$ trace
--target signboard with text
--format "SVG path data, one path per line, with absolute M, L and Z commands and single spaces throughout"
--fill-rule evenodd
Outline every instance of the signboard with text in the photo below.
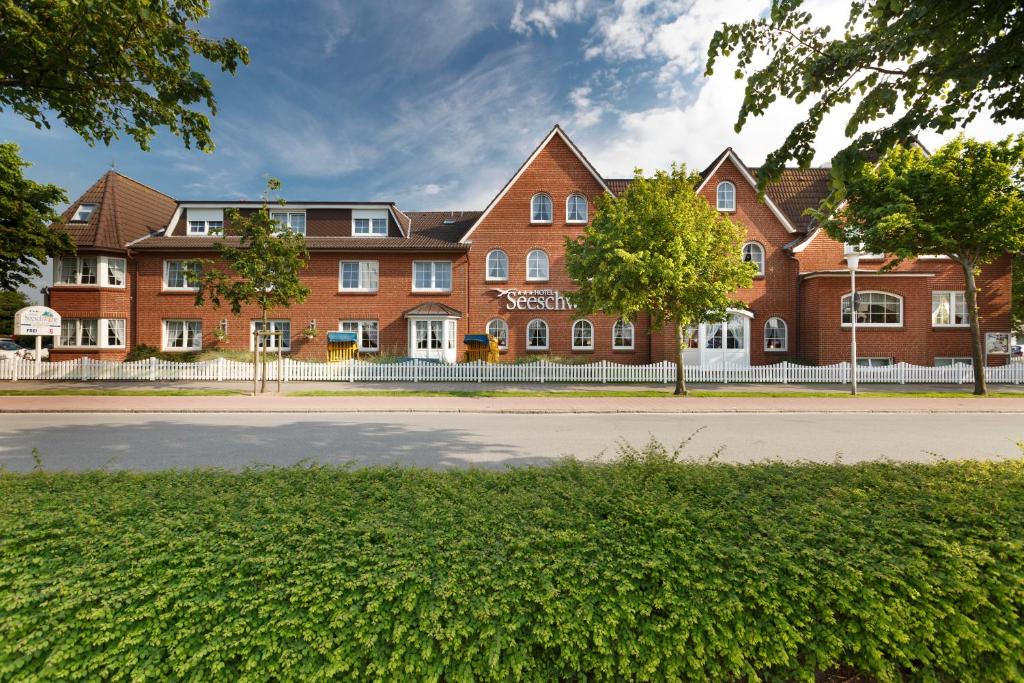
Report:
M 20 336 L 59 336 L 61 329 L 61 317 L 57 312 L 50 308 L 42 306 L 29 306 L 16 312 L 14 316 L 14 334 Z
M 495 289 L 497 298 L 506 300 L 506 310 L 513 311 L 517 310 L 536 311 L 556 311 L 571 310 L 576 309 L 560 291 L 551 289 L 530 290 L 510 289 Z

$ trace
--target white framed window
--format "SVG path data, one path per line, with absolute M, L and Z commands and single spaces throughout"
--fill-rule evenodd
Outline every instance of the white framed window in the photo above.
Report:
M 762 277 L 765 273 L 765 255 L 764 248 L 759 242 L 747 242 L 742 249 L 742 258 L 744 262 L 749 262 L 754 263 L 757 268 L 757 275 Z
M 289 351 L 291 336 L 290 320 L 278 320 L 267 320 L 266 332 L 281 333 L 276 336 L 270 336 L 266 337 L 262 336 L 256 337 L 254 333 L 258 331 L 264 331 L 263 320 L 255 320 L 251 321 L 250 332 L 250 350 L 253 350 L 254 344 L 258 343 L 260 348 L 264 348 L 276 351 L 280 345 L 281 351 Z
M 884 259 L 886 255 L 879 253 L 868 253 L 864 251 L 864 243 L 854 244 L 844 243 L 844 257 L 856 253 L 860 254 L 861 258 L 867 260 L 875 260 Z
M 508 279 L 508 258 L 507 253 L 500 249 L 495 249 L 488 253 L 486 259 L 486 281 L 504 281 Z
M 857 326 L 884 327 L 898 327 L 902 325 L 903 303 L 902 297 L 884 292 L 874 291 L 857 291 Z M 851 298 L 848 294 L 842 297 L 841 308 L 841 318 L 843 326 L 849 326 L 851 322 Z
M 105 319 L 72 319 L 64 318 L 61 322 L 61 331 L 59 346 L 64 347 L 91 347 L 124 346 L 123 336 L 124 320 L 112 321 Z M 110 322 L 118 322 L 122 331 L 120 344 L 106 344 L 106 333 Z M 105 337 L 99 336 L 102 330 Z
M 413 320 L 413 327 L 415 342 L 415 346 L 417 350 L 439 350 L 444 348 L 444 320 Z
M 736 207 L 735 187 L 733 183 L 729 181 L 723 181 L 717 184 L 716 193 L 717 200 L 716 205 L 718 211 L 735 211 Z
M 571 193 L 567 199 L 566 206 L 566 222 L 571 223 L 586 223 L 588 219 L 588 202 L 585 196 L 579 193 Z
M 738 315 L 731 315 L 725 324 L 726 332 L 726 349 L 742 350 L 746 348 L 745 326 L 742 317 Z M 707 324 L 705 348 L 722 349 L 722 323 Z
M 892 365 L 892 359 L 887 357 L 857 357 L 857 367 L 888 367 Z
M 527 331 L 526 348 L 529 350 L 547 350 L 549 346 L 548 334 L 549 330 L 547 322 L 541 319 L 534 319 L 528 323 L 526 333 Z
M 164 320 L 164 350 L 176 351 L 202 350 L 202 324 L 200 320 Z
M 544 193 L 538 193 L 533 196 L 531 200 L 531 223 L 551 223 L 553 220 L 553 205 L 551 197 Z
M 205 235 L 218 236 L 223 235 L 224 221 L 224 212 L 223 208 L 200 208 L 190 208 L 186 210 L 187 233 L 190 235 Z
M 188 261 L 182 260 L 164 260 L 164 272 L 163 289 L 168 290 L 189 290 L 193 291 L 198 289 L 198 283 L 194 283 L 190 281 L 189 275 L 197 273 L 198 266 L 194 266 L 190 268 Z
M 788 347 L 788 330 L 786 322 L 782 319 L 778 317 L 772 317 L 767 320 L 764 327 L 764 351 L 786 351 Z
M 548 255 L 542 250 L 536 249 L 530 251 L 527 256 L 527 281 L 545 281 L 549 279 L 549 266 Z
M 971 366 L 973 362 L 972 358 L 968 357 L 936 357 L 934 360 L 934 367 L 949 367 L 959 365 Z
M 339 291 L 348 292 L 377 292 L 379 288 L 379 261 L 343 261 L 339 262 Z
M 125 285 L 125 279 L 126 261 L 124 258 L 106 257 L 104 263 L 106 270 L 106 277 L 105 281 L 107 287 L 123 288 Z
M 91 216 L 95 210 L 97 205 L 93 203 L 83 203 L 78 206 L 72 218 L 72 222 L 88 222 Z
M 508 346 L 508 326 L 505 320 L 501 319 L 492 319 L 487 323 L 486 332 L 488 335 L 497 339 L 500 350 L 507 350 Z
M 594 325 L 588 320 L 582 319 L 574 322 L 572 326 L 572 350 L 594 350 Z
M 699 335 L 699 327 L 695 325 L 685 327 L 683 345 L 684 343 L 684 348 L 691 349 L 696 349 L 700 348 Z
M 364 352 L 374 352 L 379 351 L 379 321 L 375 320 L 344 320 L 339 322 L 339 331 L 355 333 L 359 351 Z
M 386 237 L 388 234 L 388 226 L 387 211 L 381 210 L 354 210 L 352 214 L 353 218 L 352 229 L 352 236 L 371 237 Z
M 105 319 L 106 337 L 106 347 L 125 347 L 125 339 L 126 321 L 123 319 Z
M 306 213 L 303 211 L 270 211 L 270 217 L 281 226 L 281 231 L 290 231 L 302 235 L 306 235 Z
M 99 265 L 105 257 L 89 256 L 69 256 L 60 258 L 59 263 L 54 267 L 55 285 L 96 285 L 102 281 L 98 278 Z
M 932 326 L 937 327 L 968 327 L 969 323 L 965 295 L 964 291 L 934 291 L 932 295 Z
M 633 323 L 624 321 L 620 319 L 614 323 L 612 332 L 613 346 L 613 350 L 632 350 L 634 346 L 635 329 Z
M 446 292 L 451 290 L 452 282 L 452 261 L 413 261 L 413 291 L 427 291 Z

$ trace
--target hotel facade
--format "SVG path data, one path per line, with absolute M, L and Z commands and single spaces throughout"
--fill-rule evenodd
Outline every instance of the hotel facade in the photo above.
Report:
M 304 303 L 271 312 L 269 323 L 284 351 L 297 358 L 326 359 L 326 331 L 355 331 L 361 355 L 383 354 L 457 362 L 463 358 L 463 335 L 488 333 L 500 339 L 503 360 L 538 354 L 568 360 L 643 363 L 675 359 L 673 329 L 652 329 L 645 315 L 627 323 L 605 315 L 578 317 L 565 296 L 575 288 L 564 267 L 564 239 L 581 235 L 594 214 L 597 196 L 624 192 L 630 180 L 603 178 L 559 126 L 555 126 L 484 210 L 404 211 L 392 201 L 292 201 L 271 211 L 284 228 L 304 234 L 311 259 L 301 277 L 311 293 Z M 227 307 L 198 306 L 184 264 L 193 258 L 217 259 L 217 243 L 238 241 L 223 235 L 229 208 L 243 215 L 259 210 L 260 202 L 178 200 L 111 170 L 69 207 L 58 224 L 77 244 L 77 255 L 57 260 L 46 300 L 63 318 L 62 332 L 51 353 L 52 361 L 83 357 L 118 360 L 137 344 L 181 352 L 216 349 L 251 350 L 260 312 L 253 306 L 234 316 Z M 698 192 L 747 231 L 742 256 L 756 264 L 759 272 L 751 287 L 734 293 L 743 304 L 724 321 L 709 321 L 691 329 L 686 361 L 697 365 L 760 365 L 786 361 L 828 365 L 850 359 L 850 280 L 845 261 L 846 250 L 803 214 L 828 194 L 829 169 L 787 169 L 760 201 L 755 190 L 757 169 L 747 166 L 728 148 L 706 167 Z M 964 280 L 958 264 L 946 258 L 917 258 L 884 272 L 885 255 L 866 255 L 859 261 L 857 318 L 859 362 L 870 366 L 902 362 L 928 366 L 970 361 L 970 338 L 965 309 Z M 1008 256 L 984 267 L 978 277 L 981 332 L 1010 332 L 1011 265 Z M 988 364 L 1004 364 L 1006 356 L 991 356 Z

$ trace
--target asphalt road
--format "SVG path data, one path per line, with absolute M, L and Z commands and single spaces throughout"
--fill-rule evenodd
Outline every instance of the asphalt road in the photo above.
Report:
M 584 459 L 613 457 L 619 441 L 640 445 L 653 437 L 673 447 L 693 435 L 682 453 L 693 458 L 717 457 L 724 462 L 747 462 L 768 459 L 854 462 L 869 459 L 928 462 L 940 458 L 998 458 L 1022 456 L 1016 442 L 1024 440 L 1024 417 L 1011 414 L 712 414 L 686 415 L 622 414 L 477 414 L 385 413 L 373 414 L 0 414 L 0 467 L 21 471 L 33 468 L 32 448 L 37 448 L 44 469 L 153 469 L 207 467 L 242 468 L 255 465 L 291 465 L 299 462 L 414 465 L 431 467 L 476 466 L 498 467 L 543 463 L 568 453 Z

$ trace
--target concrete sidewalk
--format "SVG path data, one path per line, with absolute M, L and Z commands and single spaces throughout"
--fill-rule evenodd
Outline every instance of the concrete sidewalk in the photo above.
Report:
M 525 413 L 636 413 L 659 414 L 726 413 L 1024 413 L 1024 401 L 1013 398 L 826 398 L 793 396 L 784 398 L 688 397 L 683 399 L 622 397 L 485 397 L 363 396 L 301 397 L 268 394 L 260 396 L 18 396 L 0 397 L 0 413 Z

